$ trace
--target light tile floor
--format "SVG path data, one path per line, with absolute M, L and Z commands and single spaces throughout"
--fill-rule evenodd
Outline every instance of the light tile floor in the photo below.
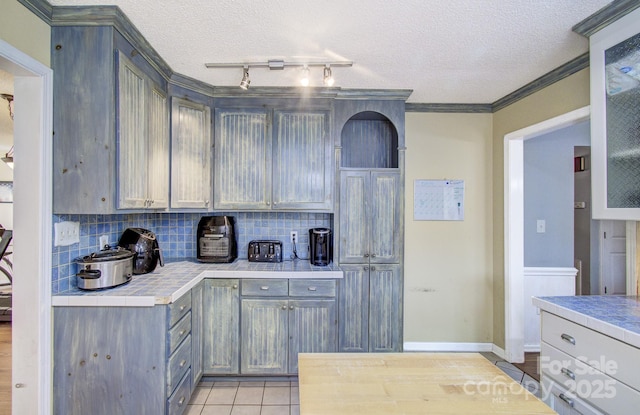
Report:
M 299 401 L 298 382 L 282 381 L 255 381 L 249 379 L 241 382 L 233 381 L 221 381 L 211 382 L 206 380 L 199 383 L 184 414 L 189 415 L 299 415 Z M 486 358 L 497 366 L 506 374 L 529 390 L 536 396 L 540 397 L 540 385 L 536 380 L 525 374 L 513 365 L 502 359 L 493 353 L 480 353 Z

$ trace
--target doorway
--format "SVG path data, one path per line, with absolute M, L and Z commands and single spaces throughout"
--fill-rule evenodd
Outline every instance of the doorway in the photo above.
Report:
M 52 202 L 51 176 L 52 157 L 51 144 L 53 107 L 52 103 L 53 77 L 52 70 L 4 41 L 0 40 L 0 69 L 12 75 L 14 80 L 14 117 L 14 213 L 12 315 L 13 324 L 12 347 L 12 413 L 45 415 L 51 413 L 51 369 L 52 365 L 51 350 L 51 242 Z

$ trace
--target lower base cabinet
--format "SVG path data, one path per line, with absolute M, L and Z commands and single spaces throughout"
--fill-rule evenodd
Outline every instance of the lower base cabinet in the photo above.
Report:
M 278 279 L 211 279 L 205 281 L 204 306 L 204 375 L 238 374 L 249 375 L 281 375 L 298 373 L 297 358 L 299 352 L 335 352 L 337 347 L 336 280 Z
M 595 409 L 579 398 L 569 392 L 562 386 L 554 382 L 547 377 L 542 376 L 541 381 L 542 399 L 546 404 L 560 415 L 604 415 L 603 413 Z
M 192 378 L 192 358 L 193 354 L 191 296 L 190 291 L 172 304 L 149 307 L 54 307 L 54 321 L 53 414 L 58 415 L 156 415 L 160 414 L 181 415 L 185 410 L 189 401 L 193 382 L 200 380 Z
M 344 275 L 343 279 L 339 281 L 338 352 L 402 352 L 402 283 L 401 266 L 394 264 L 354 265 L 341 265 Z

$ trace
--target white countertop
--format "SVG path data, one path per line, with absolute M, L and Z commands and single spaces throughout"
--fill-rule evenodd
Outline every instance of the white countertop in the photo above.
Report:
M 343 272 L 339 267 L 333 264 L 323 267 L 311 265 L 308 261 L 286 261 L 279 263 L 255 263 L 244 260 L 237 260 L 230 264 L 213 263 L 202 263 L 194 261 L 187 261 L 171 262 L 162 267 L 158 266 L 154 272 L 141 275 L 134 275 L 132 281 L 121 286 L 97 291 L 88 291 L 75 288 L 69 291 L 56 294 L 52 297 L 52 306 L 130 306 L 146 307 L 174 302 L 205 278 L 287 278 L 334 279 L 343 277 Z

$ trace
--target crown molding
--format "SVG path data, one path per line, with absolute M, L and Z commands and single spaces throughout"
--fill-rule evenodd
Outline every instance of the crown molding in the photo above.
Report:
M 419 112 L 442 113 L 492 113 L 492 104 L 475 104 L 453 103 L 405 103 L 405 112 Z
M 576 33 L 588 37 L 605 27 L 636 9 L 640 7 L 640 2 L 637 0 L 616 0 L 580 22 L 573 26 L 572 30 Z

